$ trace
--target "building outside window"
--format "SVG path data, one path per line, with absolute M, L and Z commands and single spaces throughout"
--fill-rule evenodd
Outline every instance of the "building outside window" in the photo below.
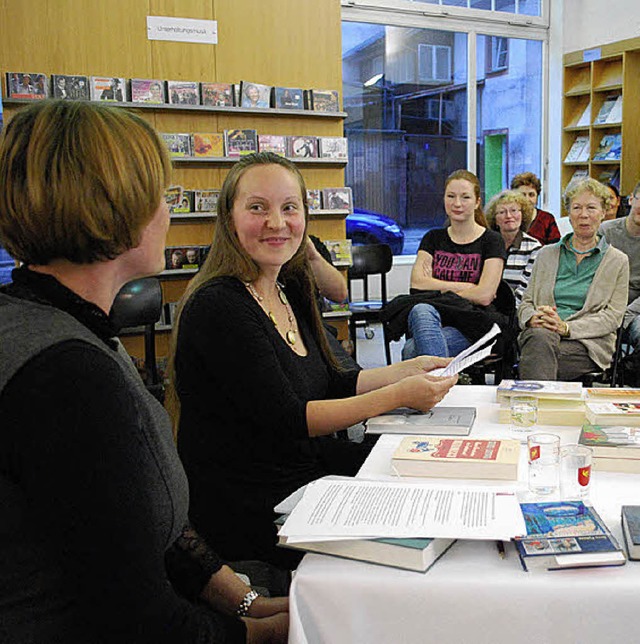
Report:
M 542 177 L 542 153 L 543 39 L 523 39 L 482 32 L 487 30 L 486 21 L 476 24 L 454 19 L 450 29 L 426 28 L 429 18 L 413 21 L 390 11 L 375 13 L 376 22 L 353 20 L 359 12 L 343 10 L 343 97 L 346 116 L 345 133 L 349 140 L 349 161 L 346 171 L 346 184 L 353 189 L 354 207 L 389 216 L 406 233 L 403 254 L 414 254 L 425 231 L 445 224 L 443 196 L 445 178 L 454 170 L 466 167 L 479 175 L 486 200 L 508 185 L 513 174 L 530 170 Z M 413 5 L 435 4 L 463 7 L 458 12 L 483 9 L 496 13 L 540 9 L 540 2 L 463 1 L 454 5 L 444 1 L 437 3 L 409 2 Z M 469 68 L 469 47 L 475 52 L 473 70 Z M 397 24 L 406 19 L 407 26 Z

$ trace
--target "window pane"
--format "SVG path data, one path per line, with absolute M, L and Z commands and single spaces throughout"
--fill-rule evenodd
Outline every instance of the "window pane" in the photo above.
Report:
M 509 185 L 512 177 L 521 172 L 530 171 L 541 177 L 542 51 L 542 42 L 519 39 L 493 38 L 478 35 L 477 46 L 478 61 L 492 53 L 498 55 L 497 62 L 506 64 L 506 69 L 500 74 L 482 77 L 481 71 L 490 69 L 485 65 L 478 64 L 478 167 L 480 179 L 485 191 L 485 201 Z M 492 41 L 502 41 L 506 47 L 490 47 Z M 508 50 L 508 56 L 502 56 Z
M 515 7 L 516 3 L 515 0 L 495 0 L 495 10 L 505 12 L 511 13 L 515 13 Z
M 381 240 L 391 232 L 395 221 L 405 232 L 404 254 L 414 254 L 424 233 L 431 228 L 441 226 L 445 220 L 443 201 L 444 180 L 453 170 L 466 167 L 467 125 L 467 34 L 444 31 L 343 22 L 343 94 L 346 113 L 345 134 L 349 140 L 349 161 L 346 171 L 346 184 L 352 188 L 355 208 L 382 214 L 394 220 L 380 226 L 371 220 L 369 228 L 350 233 L 355 242 Z M 372 61 L 384 56 L 382 76 L 372 74 Z

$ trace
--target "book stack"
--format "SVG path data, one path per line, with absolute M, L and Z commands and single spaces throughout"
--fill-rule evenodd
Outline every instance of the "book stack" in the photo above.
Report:
M 640 428 L 621 425 L 602 426 L 585 423 L 582 428 L 578 442 L 591 448 L 593 452 L 592 462 L 594 470 L 635 473 L 640 473 Z
M 600 566 L 614 566 L 626 564 L 626 558 L 616 540 L 593 507 L 585 505 L 582 501 L 560 501 L 544 503 L 520 503 L 527 530 L 527 537 L 514 539 L 523 568 L 527 571 L 561 570 L 565 569 Z
M 586 420 L 592 424 L 604 425 L 608 426 L 615 425 L 626 425 L 636 427 L 640 427 L 640 402 L 624 401 L 592 401 L 588 400 L 585 405 L 585 414 Z
M 497 400 L 500 404 L 498 415 L 499 423 L 510 423 L 510 398 L 514 395 L 528 395 L 535 396 L 538 401 L 538 424 L 570 426 L 582 425 L 585 418 L 585 406 L 582 386 L 580 382 L 546 381 L 503 380 L 497 388 Z
M 444 478 L 516 480 L 518 476 L 518 465 L 520 449 L 520 442 L 515 440 L 491 439 L 470 439 L 451 436 L 438 437 L 426 436 L 408 436 L 402 439 L 392 458 L 392 465 L 399 476 L 435 477 Z

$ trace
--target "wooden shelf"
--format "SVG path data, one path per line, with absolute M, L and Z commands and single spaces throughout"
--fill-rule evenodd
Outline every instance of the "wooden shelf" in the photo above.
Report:
M 131 109 L 137 109 L 163 111 L 208 112 L 229 115 L 254 115 L 280 117 L 285 116 L 289 117 L 343 119 L 347 116 L 347 112 L 323 112 L 311 110 L 305 110 L 270 108 L 253 108 L 218 106 L 190 105 L 176 105 L 165 103 L 159 104 L 132 102 L 98 101 L 91 101 L 97 103 L 106 104 L 116 107 Z M 30 99 L 17 99 L 7 98 L 2 100 L 5 106 L 33 104 L 34 100 Z
M 238 162 L 243 157 L 171 157 L 172 162 L 178 164 L 232 165 Z M 297 165 L 319 165 L 342 166 L 346 166 L 348 160 L 343 160 L 323 158 L 294 158 L 286 157 L 288 160 Z
M 177 223 L 182 221 L 187 222 L 195 220 L 212 220 L 217 217 L 217 213 L 213 212 L 191 212 L 189 213 L 174 213 L 170 215 L 170 218 L 173 223 Z

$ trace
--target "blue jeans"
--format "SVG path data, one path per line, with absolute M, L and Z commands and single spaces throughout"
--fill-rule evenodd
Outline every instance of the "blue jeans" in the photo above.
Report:
M 454 357 L 471 345 L 470 341 L 457 329 L 453 327 L 442 327 L 440 315 L 432 305 L 422 303 L 415 305 L 409 314 L 408 319 L 409 338 L 402 350 L 402 359 L 406 360 L 421 355 L 430 355 L 444 357 Z

